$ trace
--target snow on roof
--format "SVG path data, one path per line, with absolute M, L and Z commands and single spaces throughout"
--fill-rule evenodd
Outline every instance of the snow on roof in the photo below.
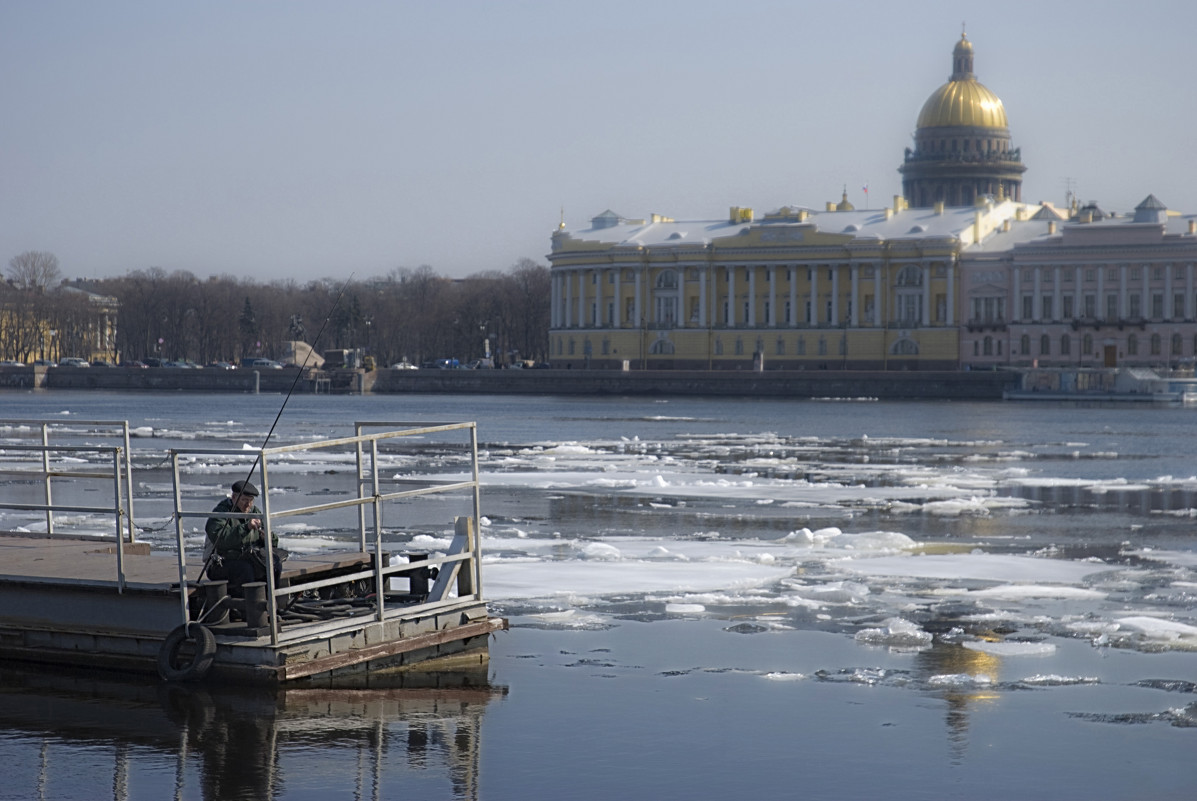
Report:
M 616 247 L 651 247 L 666 246 L 690 248 L 706 246 L 716 239 L 738 235 L 754 228 L 767 229 L 773 227 L 802 227 L 825 233 L 852 235 L 856 238 L 871 240 L 957 238 L 974 224 L 976 208 L 970 207 L 946 207 L 941 214 L 930 208 L 907 209 L 887 215 L 885 209 L 838 211 L 815 211 L 794 206 L 781 210 L 775 216 L 741 222 L 726 220 L 692 220 L 660 221 L 629 219 L 609 211 L 592 219 L 591 224 L 583 228 L 565 229 L 559 232 L 577 241 L 606 243 Z M 800 210 L 807 214 L 802 221 L 795 215 Z M 795 214 L 784 214 L 788 209 Z

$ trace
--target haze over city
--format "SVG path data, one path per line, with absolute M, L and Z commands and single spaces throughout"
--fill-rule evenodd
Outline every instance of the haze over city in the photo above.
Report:
M 608 208 L 631 218 L 657 213 L 680 219 L 720 219 L 732 204 L 767 211 L 788 204 L 819 208 L 845 191 L 858 208 L 887 206 L 902 189 L 898 168 L 924 99 L 947 79 L 962 23 L 976 50 L 976 77 L 1002 100 L 1025 165 L 1023 200 L 1065 203 L 1069 191 L 1108 210 L 1128 211 L 1152 192 L 1170 208 L 1197 214 L 1190 139 L 1194 124 L 1188 40 L 1197 20 L 1197 5 L 1185 2 L 956 3 L 649 2 L 565 3 L 266 2 L 181 4 L 112 0 L 105 2 L 8 2 L 0 6 L 0 99 L 8 120 L 0 143 L 0 257 L 38 249 L 56 254 L 64 277 L 105 278 L 148 267 L 270 280 L 375 275 L 426 265 L 451 278 L 508 268 L 524 257 L 544 264 L 551 232 L 562 218 L 573 228 Z

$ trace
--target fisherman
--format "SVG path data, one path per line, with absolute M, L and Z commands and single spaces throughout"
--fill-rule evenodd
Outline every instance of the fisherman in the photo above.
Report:
M 207 537 L 204 554 L 208 564 L 208 578 L 215 580 L 227 580 L 229 596 L 242 597 L 242 587 L 246 582 L 266 582 L 264 539 L 262 533 L 262 522 L 260 517 L 243 518 L 221 516 L 230 513 L 262 514 L 253 501 L 259 494 L 256 487 L 248 481 L 239 480 L 232 485 L 232 497 L 223 499 L 215 508 L 205 527 Z M 280 585 L 281 561 L 277 535 L 272 536 L 275 587 Z

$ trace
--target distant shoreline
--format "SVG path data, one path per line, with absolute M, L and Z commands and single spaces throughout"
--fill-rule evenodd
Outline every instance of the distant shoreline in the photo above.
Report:
M 663 370 L 651 371 L 574 370 L 360 370 L 306 371 L 296 380 L 297 368 L 265 370 L 224 370 L 161 368 L 78 368 L 0 367 L 0 389 L 153 391 L 172 390 L 207 392 L 288 392 L 346 394 L 459 393 L 498 394 L 842 398 L 974 400 L 1001 400 L 1005 391 L 1018 388 L 1019 373 L 1011 371 L 846 371 L 842 370 L 702 371 Z

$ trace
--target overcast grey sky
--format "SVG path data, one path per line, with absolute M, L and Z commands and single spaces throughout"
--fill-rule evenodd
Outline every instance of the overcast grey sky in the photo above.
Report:
M 1151 192 L 1172 208 L 1196 214 L 1194 48 L 1197 2 L 1050 1 L 993 3 L 646 0 L 488 2 L 57 0 L 1 0 L 0 10 L 0 265 L 24 250 L 53 251 L 67 277 L 107 277 L 150 266 L 269 279 L 384 275 L 394 268 L 427 266 L 454 278 L 544 257 L 563 208 L 567 225 L 576 226 L 608 208 L 631 218 L 660 213 L 680 219 L 718 219 L 734 204 L 764 210 L 838 200 L 844 185 L 856 205 L 886 206 L 901 189 L 898 167 L 924 100 L 949 77 L 952 49 L 966 22 L 979 80 L 1002 99 L 1025 164 L 1024 200 L 1063 203 L 1067 188 L 1112 210 L 1129 210 Z

